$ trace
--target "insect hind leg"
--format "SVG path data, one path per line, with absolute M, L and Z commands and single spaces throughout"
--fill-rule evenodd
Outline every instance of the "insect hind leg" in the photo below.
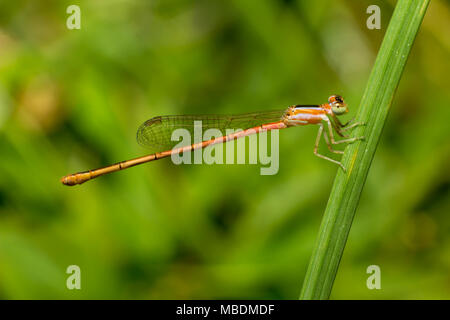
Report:
M 346 170 L 342 163 L 329 157 L 323 155 L 319 153 L 318 154 L 318 149 L 321 136 L 324 135 L 324 138 L 331 152 L 340 153 L 342 152 L 334 152 L 338 150 L 333 151 L 324 131 L 323 125 L 324 124 L 320 123 L 318 132 L 315 143 L 314 150 L 314 154 L 318 157 L 323 159 L 334 163 L 340 166 L 345 173 L 346 171 Z

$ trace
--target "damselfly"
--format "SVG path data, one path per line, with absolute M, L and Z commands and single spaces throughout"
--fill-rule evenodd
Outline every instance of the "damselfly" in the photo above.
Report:
M 342 154 L 343 151 L 333 149 L 333 145 L 355 142 L 363 137 L 355 137 L 351 138 L 344 132 L 361 124 L 353 119 L 344 124 L 337 118 L 349 111 L 341 96 L 333 95 L 328 98 L 328 103 L 317 105 L 294 105 L 284 110 L 224 116 L 225 115 L 193 115 L 161 116 L 155 117 L 143 123 L 137 131 L 137 142 L 144 146 L 156 148 L 166 148 L 165 151 L 159 152 L 125 161 L 101 168 L 68 175 L 61 179 L 62 183 L 70 186 L 79 184 L 105 174 L 125 169 L 136 165 L 195 150 L 204 148 L 211 145 L 222 143 L 255 134 L 264 131 L 276 130 L 296 126 L 314 124 L 319 126 L 314 148 L 314 155 L 337 164 L 345 171 L 345 167 L 338 161 L 317 152 L 321 137 L 323 136 L 329 150 L 337 154 Z M 194 131 L 194 121 L 201 121 L 203 130 L 215 128 L 223 132 L 227 129 L 243 129 L 227 135 L 181 147 L 173 148 L 176 143 L 171 138 L 173 131 L 181 128 L 186 129 L 190 132 Z M 332 129 L 344 139 L 336 140 Z

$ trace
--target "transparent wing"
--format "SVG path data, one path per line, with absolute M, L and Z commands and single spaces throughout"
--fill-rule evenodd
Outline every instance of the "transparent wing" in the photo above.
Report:
M 221 131 L 224 136 L 226 133 L 226 129 L 231 129 L 235 130 L 239 129 L 243 130 L 269 123 L 280 121 L 286 113 L 286 110 L 280 110 L 276 111 L 270 111 L 254 113 L 250 113 L 237 115 L 187 115 L 157 116 L 146 121 L 138 128 L 137 135 L 137 140 L 140 145 L 160 151 L 168 150 L 174 147 L 180 141 L 171 141 L 172 132 L 177 129 L 186 129 L 191 135 L 191 139 L 194 140 L 194 121 L 201 121 L 201 126 L 202 138 L 204 132 L 209 129 L 217 129 Z

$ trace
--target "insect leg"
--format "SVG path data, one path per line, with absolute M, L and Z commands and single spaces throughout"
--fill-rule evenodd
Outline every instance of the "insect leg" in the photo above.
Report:
M 321 122 L 319 125 L 319 129 L 315 143 L 314 150 L 314 154 L 318 157 L 329 161 L 334 163 L 338 165 L 342 168 L 345 173 L 346 171 L 346 170 L 342 163 L 336 160 L 332 159 L 328 157 L 318 153 L 318 148 L 321 136 L 322 136 L 322 132 L 323 133 L 325 137 L 325 133 L 323 130 L 323 125 Z

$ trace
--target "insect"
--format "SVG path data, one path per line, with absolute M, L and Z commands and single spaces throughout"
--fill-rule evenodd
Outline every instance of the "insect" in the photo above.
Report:
M 337 164 L 345 171 L 345 167 L 338 161 L 318 153 L 318 147 L 322 135 L 330 151 L 341 155 L 343 151 L 333 149 L 333 145 L 352 142 L 363 139 L 363 137 L 356 137 L 350 138 L 345 132 L 362 124 L 353 119 L 344 124 L 337 118 L 349 111 L 341 95 L 333 95 L 328 98 L 328 103 L 317 105 L 294 105 L 284 110 L 242 114 L 238 115 L 188 115 L 160 116 L 149 119 L 140 126 L 137 132 L 137 140 L 139 144 L 149 147 L 158 147 L 165 151 L 155 153 L 125 161 L 97 169 L 66 175 L 60 180 L 64 185 L 73 186 L 105 174 L 118 171 L 141 164 L 168 157 L 174 154 L 178 154 L 204 148 L 208 146 L 225 142 L 262 132 L 312 124 L 318 125 L 319 128 L 314 148 L 314 155 Z M 184 128 L 193 133 L 195 121 L 201 121 L 203 130 L 215 128 L 223 132 L 227 129 L 244 129 L 227 135 L 181 147 L 174 148 L 174 143 L 171 139 L 172 132 L 176 129 Z M 345 139 L 335 140 L 334 132 Z

